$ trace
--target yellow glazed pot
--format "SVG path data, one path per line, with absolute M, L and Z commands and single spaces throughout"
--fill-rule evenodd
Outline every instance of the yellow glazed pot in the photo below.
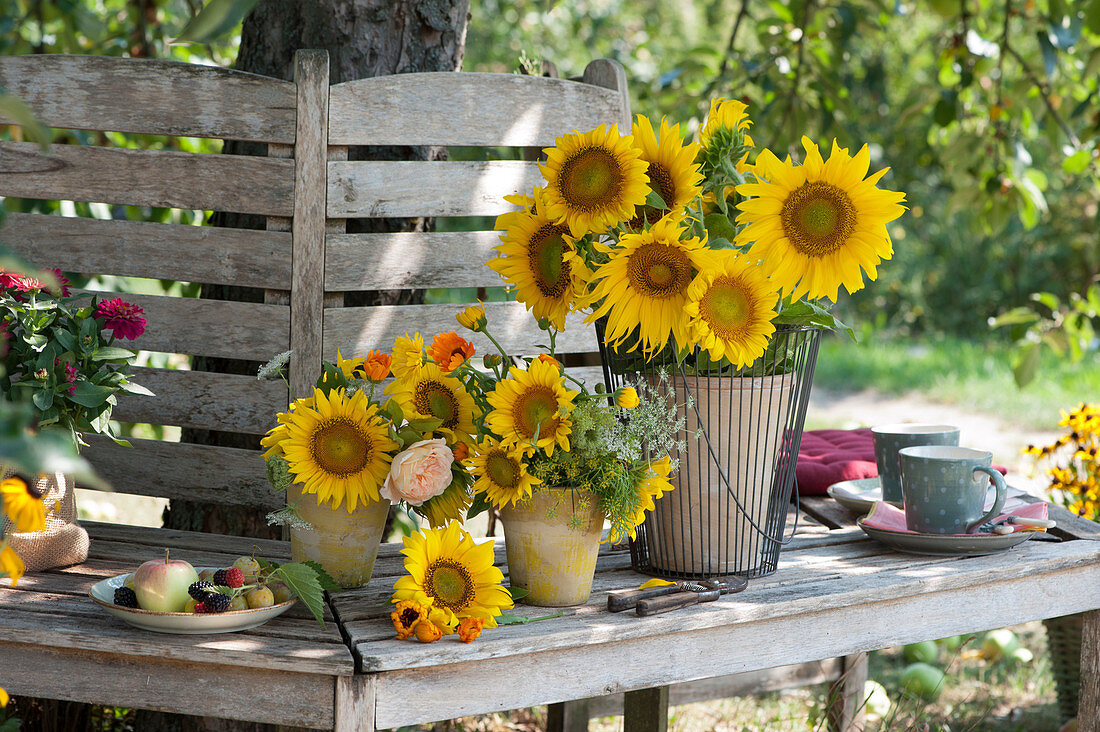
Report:
M 531 499 L 501 511 L 506 541 L 506 549 L 511 585 L 530 591 L 522 602 L 536 606 L 559 607 L 583 604 L 590 595 L 605 515 L 599 510 L 598 499 L 591 491 L 565 488 L 537 488 Z
M 390 504 L 385 498 L 359 506 L 350 514 L 343 505 L 334 510 L 329 504 L 318 505 L 315 494 L 300 494 L 299 487 L 296 483 L 288 491 L 291 500 L 296 501 L 300 516 L 314 528 L 305 529 L 292 526 L 290 530 L 292 557 L 294 561 L 312 560 L 318 562 L 338 584 L 346 588 L 364 586 L 371 578 Z

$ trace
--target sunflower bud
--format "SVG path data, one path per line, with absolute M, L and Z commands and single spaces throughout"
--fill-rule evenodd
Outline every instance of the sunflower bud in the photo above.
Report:
M 626 409 L 635 409 L 639 404 L 639 398 L 636 391 L 633 387 L 627 386 L 619 389 L 614 393 L 616 406 Z
M 540 317 L 537 321 L 537 325 L 539 329 L 546 331 L 550 329 L 552 323 L 549 318 L 544 317 Z
M 475 332 L 480 332 L 484 330 L 487 323 L 487 319 L 483 307 L 479 305 L 470 305 L 463 312 L 456 314 L 456 319 L 461 326 Z
M 274 490 L 281 491 L 287 490 L 293 481 L 293 479 L 289 470 L 289 465 L 283 456 L 279 454 L 275 454 L 265 460 L 265 471 L 267 479 Z

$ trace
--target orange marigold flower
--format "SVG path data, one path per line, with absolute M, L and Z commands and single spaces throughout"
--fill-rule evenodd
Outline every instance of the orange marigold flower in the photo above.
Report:
M 455 460 L 461 461 L 467 459 L 469 456 L 469 446 L 462 442 L 458 442 L 451 448 Z
M 367 355 L 361 368 L 366 378 L 374 382 L 380 382 L 389 376 L 392 362 L 392 357 L 388 354 L 379 350 L 374 350 Z
M 433 623 L 429 621 L 417 623 L 416 630 L 416 636 L 421 642 L 430 643 L 438 640 L 443 636 L 443 631 Z
M 457 335 L 457 333 L 451 332 L 439 334 L 435 337 L 428 351 L 429 357 L 440 365 L 441 369 L 445 372 L 450 372 L 469 359 L 473 357 L 475 350 L 473 344 Z
M 480 635 L 484 626 L 484 619 L 476 617 L 466 617 L 461 620 L 457 630 L 460 640 L 465 643 L 469 643 L 478 638 Z
M 413 600 L 406 600 L 398 603 L 396 608 L 390 615 L 399 640 L 408 639 L 413 635 L 417 627 L 424 624 L 428 616 L 428 609 Z

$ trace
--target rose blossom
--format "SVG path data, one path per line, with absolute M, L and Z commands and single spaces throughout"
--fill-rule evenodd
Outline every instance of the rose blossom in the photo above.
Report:
M 390 471 L 380 490 L 381 495 L 395 503 L 403 500 L 413 506 L 420 506 L 426 501 L 444 492 L 452 481 L 451 468 L 453 461 L 453 454 L 443 438 L 415 442 L 408 448 L 395 456 L 391 464 Z

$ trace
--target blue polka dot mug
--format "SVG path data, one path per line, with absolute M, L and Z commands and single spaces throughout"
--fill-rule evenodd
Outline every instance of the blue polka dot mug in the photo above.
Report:
M 955 534 L 974 533 L 980 525 L 998 516 L 1003 509 L 1007 489 L 1003 476 L 991 467 L 992 455 L 989 451 L 953 446 L 927 445 L 900 449 L 899 453 L 902 493 L 907 526 L 912 531 L 933 534 Z M 984 511 L 991 478 L 996 492 L 992 508 Z

